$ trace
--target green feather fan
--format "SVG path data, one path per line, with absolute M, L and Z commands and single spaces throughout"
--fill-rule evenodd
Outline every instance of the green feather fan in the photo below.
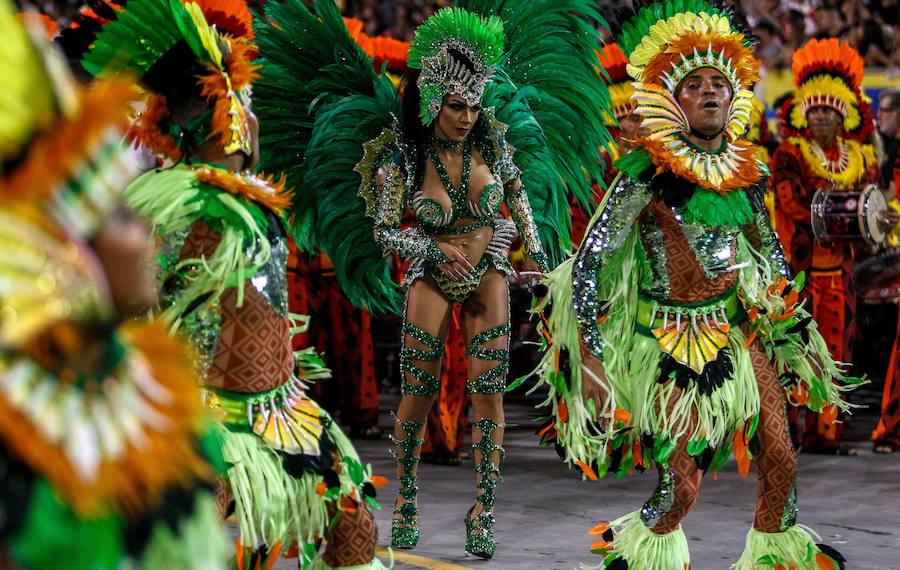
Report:
M 260 120 L 261 169 L 271 172 L 283 172 L 294 189 L 295 200 L 292 211 L 293 234 L 299 246 L 308 250 L 322 249 L 331 259 L 340 285 L 353 303 L 374 312 L 399 311 L 400 296 L 380 247 L 374 241 L 372 220 L 365 217 L 363 200 L 357 196 L 361 177 L 352 169 L 363 156 L 363 144 L 377 136 L 399 111 L 397 92 L 387 79 L 376 76 L 370 60 L 350 37 L 333 0 L 317 0 L 311 12 L 298 0 L 289 0 L 284 3 L 272 3 L 267 11 L 267 19 L 257 18 L 254 24 L 258 46 L 263 56 L 261 76 L 254 86 L 254 109 Z
M 595 206 L 591 197 L 592 179 L 602 180 L 603 167 L 598 150 L 612 141 L 604 124 L 601 110 L 611 105 L 606 85 L 597 71 L 598 65 L 595 52 L 602 44 L 597 28 L 607 25 L 591 0 L 458 0 L 456 5 L 484 16 L 497 15 L 503 21 L 506 33 L 506 54 L 499 64 L 499 72 L 486 91 L 486 100 L 497 107 L 497 118 L 510 126 L 506 138 L 517 150 L 514 160 L 523 172 L 523 179 L 544 244 L 551 258 L 558 261 L 560 251 L 571 248 L 569 233 L 571 222 L 568 206 L 568 193 L 572 194 L 591 211 Z

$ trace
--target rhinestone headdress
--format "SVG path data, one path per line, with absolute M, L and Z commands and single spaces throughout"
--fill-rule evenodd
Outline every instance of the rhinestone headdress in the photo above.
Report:
M 493 77 L 494 67 L 502 56 L 504 45 L 503 22 L 496 16 L 485 18 L 458 8 L 444 8 L 429 18 L 418 28 L 410 48 L 408 67 L 422 70 L 417 83 L 421 94 L 420 117 L 423 125 L 429 125 L 436 119 L 446 95 L 458 94 L 464 98 L 469 105 L 477 105 L 481 100 L 486 86 Z

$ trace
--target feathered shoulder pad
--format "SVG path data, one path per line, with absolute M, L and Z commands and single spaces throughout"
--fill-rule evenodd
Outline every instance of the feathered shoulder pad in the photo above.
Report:
M 499 177 L 505 185 L 519 177 L 521 171 L 514 162 L 515 148 L 505 139 L 508 126 L 497 119 L 493 107 L 489 107 L 482 110 L 483 118 L 484 132 L 479 141 L 478 148 L 488 165 L 492 173 Z
M 358 194 L 365 202 L 365 216 L 375 218 L 378 208 L 378 176 L 379 170 L 391 164 L 404 168 L 408 172 L 413 171 L 407 167 L 409 155 L 402 134 L 400 123 L 395 119 L 389 127 L 384 128 L 377 137 L 363 144 L 363 157 L 356 165 L 353 170 L 361 176 Z

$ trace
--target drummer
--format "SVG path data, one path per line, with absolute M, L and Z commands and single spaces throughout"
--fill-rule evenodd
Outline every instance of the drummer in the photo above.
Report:
M 859 89 L 863 74 L 863 60 L 850 45 L 834 39 L 818 40 L 814 39 L 795 52 L 792 67 L 794 84 L 793 105 L 786 118 L 786 137 L 772 157 L 770 182 L 775 192 L 775 225 L 794 272 L 806 272 L 808 304 L 834 360 L 851 363 L 854 332 L 855 297 L 847 292 L 854 253 L 849 241 L 826 244 L 816 242 L 812 233 L 810 203 L 818 189 L 833 189 L 839 191 L 861 190 L 865 185 L 878 182 L 879 174 L 874 148 L 865 142 L 874 130 L 874 121 L 862 101 Z M 825 421 L 837 411 L 832 409 L 819 414 L 807 413 L 805 424 L 801 429 L 799 417 L 791 417 L 793 442 L 807 452 L 848 455 L 855 451 L 842 445 L 843 424 Z M 792 408 L 792 413 L 799 415 L 799 408 Z M 837 52 L 843 57 L 830 57 Z

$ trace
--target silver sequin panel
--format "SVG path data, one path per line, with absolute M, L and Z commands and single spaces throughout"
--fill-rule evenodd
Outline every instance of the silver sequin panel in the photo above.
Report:
M 584 343 L 593 354 L 599 357 L 602 351 L 602 341 L 596 323 L 602 309 L 601 304 L 602 300 L 598 298 L 598 275 L 601 268 L 624 243 L 640 213 L 650 201 L 651 194 L 647 184 L 633 179 L 627 176 L 622 176 L 614 187 L 609 190 L 609 197 L 601 214 L 589 230 L 583 243 L 577 254 L 573 269 L 573 302 L 579 327 Z
M 721 274 L 726 272 L 733 266 L 736 255 L 736 239 L 740 230 L 736 228 L 720 227 L 710 227 L 697 224 L 689 224 L 681 223 L 680 227 L 698 263 L 708 279 L 713 279 Z
M 271 254 L 267 262 L 261 267 L 257 271 L 250 281 L 253 287 L 265 297 L 277 314 L 286 318 L 288 314 L 288 294 L 286 273 L 288 254 L 286 239 L 277 239 L 271 245 Z

